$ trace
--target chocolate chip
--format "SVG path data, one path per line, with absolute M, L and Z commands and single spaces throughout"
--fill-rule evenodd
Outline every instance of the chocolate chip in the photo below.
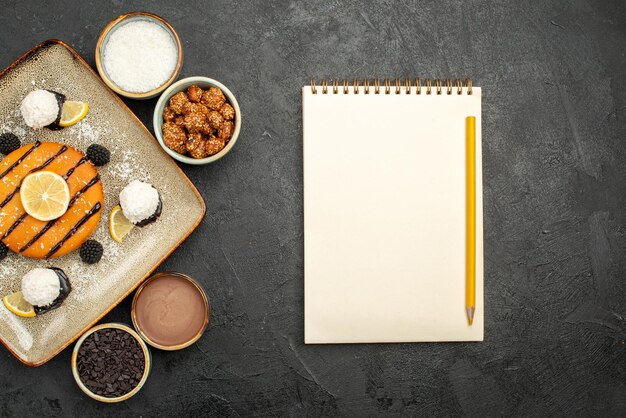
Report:
M 85 339 L 78 352 L 77 365 L 80 379 L 87 388 L 93 393 L 110 398 L 123 396 L 133 390 L 138 384 L 145 370 L 145 360 L 143 350 L 135 338 L 124 330 L 109 328 L 94 332 Z

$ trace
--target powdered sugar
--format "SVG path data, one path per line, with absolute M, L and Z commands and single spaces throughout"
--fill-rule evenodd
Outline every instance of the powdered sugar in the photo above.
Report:
M 77 137 L 78 139 L 83 141 L 88 144 L 95 143 L 98 141 L 101 135 L 108 133 L 107 130 L 100 128 L 96 128 L 85 121 L 77 124 L 69 128 L 69 132 Z
M 18 136 L 18 137 L 22 138 L 27 135 L 27 133 L 26 129 L 22 126 L 20 126 L 11 120 L 7 120 L 5 121 L 0 126 L 0 132 L 11 132 Z
M 135 172 L 134 157 L 135 153 L 130 150 L 125 150 L 121 152 L 121 161 L 113 164 L 110 170 L 113 175 L 122 180 L 130 180 L 133 176 Z

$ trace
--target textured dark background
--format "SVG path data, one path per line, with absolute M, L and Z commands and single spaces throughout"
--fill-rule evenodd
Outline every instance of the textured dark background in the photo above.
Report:
M 3 1 L 0 8 L 0 64 L 3 68 L 32 46 L 48 37 L 67 41 L 93 65 L 95 43 L 100 30 L 114 17 L 132 10 L 147 10 L 167 18 L 178 30 L 186 47 L 183 76 L 206 75 L 224 82 L 237 96 L 243 112 L 243 128 L 237 145 L 225 159 L 206 167 L 183 167 L 206 199 L 208 210 L 202 225 L 161 267 L 189 273 L 203 282 L 213 306 L 210 329 L 197 344 L 181 352 L 154 351 L 154 367 L 145 388 L 135 397 L 121 405 L 101 405 L 81 394 L 71 377 L 69 348 L 42 368 L 27 368 L 0 348 L 0 416 L 321 416 L 419 415 L 424 416 L 626 416 L 626 146 L 626 1 L 413 1 L 235 2 L 216 2 L 76 2 Z M 312 77 L 472 77 L 483 88 L 486 336 L 484 343 L 303 346 L 303 264 L 301 110 L 300 88 Z M 154 101 L 128 103 L 150 128 Z M 130 323 L 128 299 L 105 319 Z

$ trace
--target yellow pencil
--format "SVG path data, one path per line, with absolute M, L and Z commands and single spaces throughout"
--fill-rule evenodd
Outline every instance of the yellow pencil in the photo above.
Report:
M 475 274 L 476 236 L 476 181 L 475 150 L 476 118 L 472 116 L 466 118 L 466 300 L 465 304 L 469 325 L 472 325 L 475 312 L 475 302 L 476 280 Z

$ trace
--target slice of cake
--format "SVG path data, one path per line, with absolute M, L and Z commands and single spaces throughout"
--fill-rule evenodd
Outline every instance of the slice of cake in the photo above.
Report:
M 97 170 L 90 160 L 80 151 L 70 146 L 49 142 L 37 142 L 22 147 L 10 153 L 0 163 L 0 239 L 13 251 L 32 258 L 50 258 L 59 257 L 79 248 L 94 232 L 98 224 L 104 204 L 103 188 Z M 70 199 L 66 212 L 58 218 L 48 221 L 41 221 L 27 214 L 20 199 L 20 188 L 22 181 L 27 175 L 43 170 L 55 173 L 64 178 L 69 187 Z

